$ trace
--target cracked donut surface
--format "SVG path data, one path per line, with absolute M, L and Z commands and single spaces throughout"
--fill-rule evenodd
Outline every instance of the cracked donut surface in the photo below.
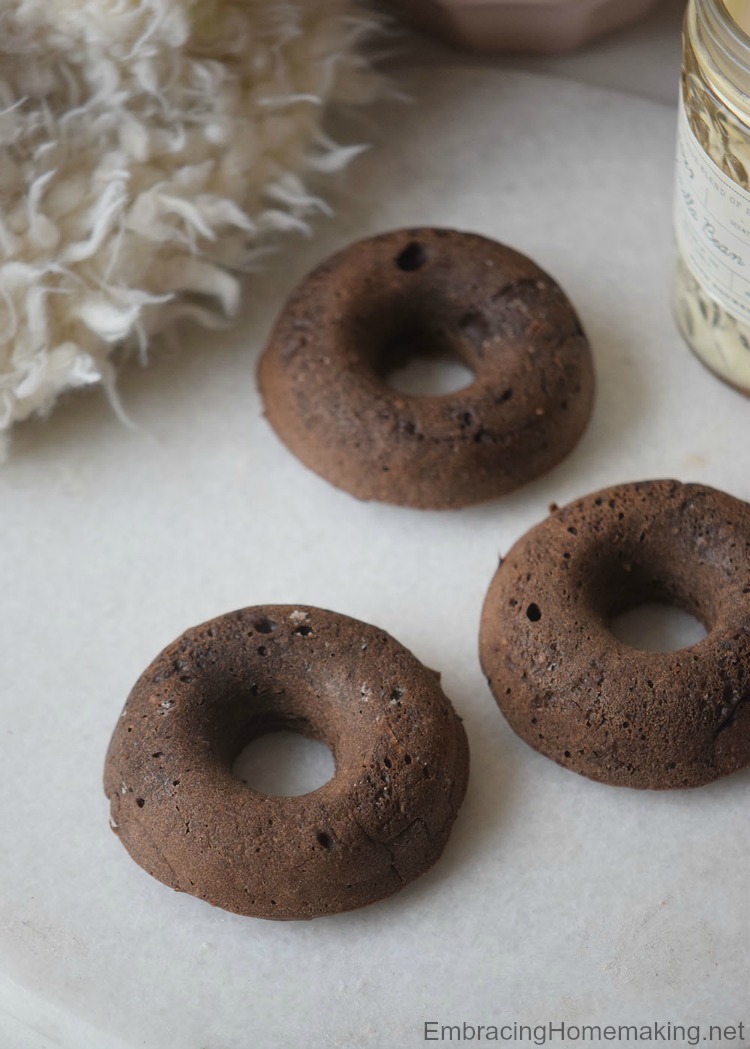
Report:
M 695 787 L 741 768 L 750 762 L 750 505 L 713 488 L 660 479 L 616 486 L 587 496 L 553 513 L 517 542 L 499 568 L 489 588 L 481 618 L 480 659 L 495 699 L 515 732 L 535 749 L 570 769 L 605 783 L 655 789 Z M 708 634 L 697 643 L 674 652 L 639 651 L 612 635 L 610 617 L 644 603 L 654 601 L 678 606 L 702 621 Z
M 339 614 L 306 606 L 264 606 L 237 610 L 187 631 L 156 658 L 133 687 L 114 733 L 106 758 L 104 784 L 111 806 L 111 826 L 138 865 L 167 885 L 235 913 L 273 919 L 305 919 L 357 908 L 388 896 L 429 868 L 441 854 L 467 787 L 468 747 L 462 724 L 440 686 L 439 677 L 384 631 Z M 231 774 L 234 760 L 251 739 L 284 727 L 326 741 L 333 753 L 337 770 L 330 781 L 308 794 L 293 797 L 269 796 L 250 789 Z
M 259 364 L 259 382 L 268 419 L 283 442 L 307 467 L 358 498 L 432 509 L 454 508 L 495 498 L 544 473 L 566 457 L 581 437 L 590 416 L 595 388 L 590 348 L 572 304 L 554 280 L 525 255 L 483 236 L 443 229 L 419 228 L 398 230 L 355 243 L 322 263 L 301 282 L 284 307 Z M 417 356 L 457 359 L 473 374 L 469 385 L 453 393 L 431 396 L 408 395 L 389 386 L 388 375 Z

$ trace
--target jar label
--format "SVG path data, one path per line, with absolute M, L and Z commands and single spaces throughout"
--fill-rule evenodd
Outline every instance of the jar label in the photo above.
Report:
M 676 162 L 675 227 L 677 245 L 685 263 L 708 294 L 737 319 L 750 324 L 750 192 L 737 184 L 706 154 L 689 124 L 683 100 L 680 93 Z

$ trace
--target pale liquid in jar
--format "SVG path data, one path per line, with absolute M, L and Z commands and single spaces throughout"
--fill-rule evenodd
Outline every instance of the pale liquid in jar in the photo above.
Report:
M 678 326 L 694 353 L 722 379 L 750 394 L 750 0 L 691 0 L 686 14 L 682 82 L 682 112 L 678 140 L 676 212 L 677 256 L 673 287 L 673 307 Z M 725 65 L 722 54 L 713 49 L 711 32 L 702 31 L 701 14 L 709 8 L 722 20 L 747 51 L 748 70 Z M 749 27 L 745 46 L 740 28 Z

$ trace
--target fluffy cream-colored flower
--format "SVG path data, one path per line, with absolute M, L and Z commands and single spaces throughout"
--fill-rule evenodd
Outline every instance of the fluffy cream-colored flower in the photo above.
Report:
M 239 292 L 235 275 L 269 234 L 299 227 L 318 204 L 302 180 L 309 169 L 332 170 L 345 164 L 354 150 L 335 147 L 321 131 L 321 114 L 329 101 L 361 101 L 372 86 L 356 46 L 369 25 L 351 0 L 10 0 L 0 10 L 0 440 L 16 420 L 49 408 L 62 389 L 111 379 L 110 352 L 122 342 L 146 346 L 150 336 L 180 314 L 203 320 L 235 310 Z

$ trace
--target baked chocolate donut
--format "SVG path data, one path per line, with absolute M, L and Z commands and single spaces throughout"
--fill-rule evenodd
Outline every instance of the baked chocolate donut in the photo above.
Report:
M 433 509 L 456 508 L 502 495 L 551 468 L 572 450 L 585 428 L 591 412 L 594 384 L 591 354 L 576 313 L 559 286 L 532 261 L 512 249 L 478 235 L 438 229 L 412 229 L 392 232 L 356 243 L 324 262 L 309 275 L 287 301 L 260 362 L 259 381 L 268 419 L 284 443 L 310 469 L 359 498 Z M 460 360 L 475 376 L 469 387 L 447 395 L 425 397 L 402 394 L 386 383 L 388 373 L 414 356 L 449 355 Z
M 384 631 L 333 612 L 298 606 L 265 606 L 235 611 L 187 631 L 156 658 L 132 689 L 106 756 L 104 783 L 111 805 L 111 825 L 135 861 L 163 883 L 233 912 L 271 919 L 306 919 L 353 909 L 386 897 L 428 869 L 441 855 L 466 789 L 469 751 L 462 724 L 440 687 L 438 677 Z M 319 789 L 297 797 L 269 796 L 253 791 L 231 775 L 232 762 L 250 740 L 281 727 L 327 741 L 335 755 L 336 775 Z
M 662 789 L 700 786 L 750 762 L 750 506 L 722 492 L 699 485 L 660 480 L 618 486 L 587 496 L 553 513 L 516 543 L 492 580 L 482 612 L 479 656 L 494 696 L 513 729 L 531 746 L 573 771 L 610 784 Z M 640 651 L 615 638 L 607 625 L 613 615 L 651 600 L 679 606 L 705 623 L 707 636 L 689 647 L 669 652 Z

